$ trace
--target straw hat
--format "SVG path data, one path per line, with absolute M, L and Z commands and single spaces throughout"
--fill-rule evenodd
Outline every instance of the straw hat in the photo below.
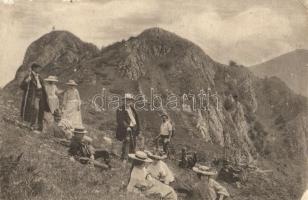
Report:
M 68 85 L 77 86 L 78 85 L 74 80 L 70 80 L 65 84 Z
M 199 174 L 201 174 L 207 176 L 213 176 L 217 175 L 217 172 L 215 171 L 210 171 L 210 167 L 199 165 L 200 166 L 196 166 L 192 168 L 193 171 Z
M 134 100 L 134 98 L 133 94 L 129 93 L 125 93 L 123 100 L 124 99 L 129 99 Z
M 55 76 L 48 76 L 45 80 L 44 78 L 45 81 L 52 82 L 58 82 L 57 77 Z
M 132 159 L 144 162 L 152 162 L 152 159 L 148 158 L 147 154 L 145 152 L 141 151 L 138 151 L 134 154 L 128 154 L 128 156 Z
M 150 158 L 154 160 L 162 160 L 167 158 L 168 157 L 164 154 L 153 154 L 153 153 L 149 151 L 145 151 L 145 152 L 148 156 Z

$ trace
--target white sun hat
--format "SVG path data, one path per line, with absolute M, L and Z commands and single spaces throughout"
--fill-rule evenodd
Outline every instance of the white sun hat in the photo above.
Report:
M 48 76 L 45 80 L 44 78 L 45 81 L 52 82 L 58 82 L 58 80 L 56 76 Z
M 208 176 L 213 176 L 217 175 L 217 172 L 212 170 L 210 170 L 210 168 L 206 166 L 200 165 L 198 166 L 196 166 L 192 168 L 193 171 L 199 174 L 205 175 Z
M 152 159 L 148 158 L 147 154 L 145 152 L 141 151 L 138 151 L 134 154 L 128 154 L 128 156 L 132 159 L 144 162 L 152 162 Z

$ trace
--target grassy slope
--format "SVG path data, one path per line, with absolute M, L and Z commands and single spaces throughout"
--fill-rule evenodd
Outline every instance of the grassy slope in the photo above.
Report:
M 0 167 L 1 171 L 0 176 L 0 199 L 86 199 L 144 199 L 136 196 L 132 196 L 128 197 L 123 190 L 123 186 L 128 181 L 129 173 L 129 167 L 123 168 L 119 161 L 114 160 L 113 166 L 119 166 L 111 171 L 107 172 L 71 161 L 67 155 L 67 149 L 56 142 L 46 134 L 37 135 L 33 133 L 2 121 L 0 124 Z M 23 154 L 19 162 L 15 163 L 13 162 L 22 152 Z M 1 114 L 4 114 L 3 109 Z
M 119 169 L 110 173 L 102 172 L 90 168 L 70 161 L 66 156 L 66 149 L 54 142 L 49 138 L 44 135 L 38 136 L 23 130 L 18 129 L 14 126 L 1 123 L 0 125 L 2 133 L 0 137 L 3 141 L 1 145 L 1 157 L 11 155 L 17 156 L 21 152 L 25 152 L 20 165 L 12 175 L 11 182 L 8 192 L 16 195 L 20 199 L 55 199 L 103 199 L 135 199 L 135 197 L 126 198 L 124 192 L 122 192 L 122 180 L 128 180 L 128 173 L 129 167 Z M 297 180 L 301 177 L 293 177 L 287 174 L 293 171 L 298 171 L 294 162 L 292 165 L 283 164 L 289 162 L 286 160 L 277 160 L 275 162 L 259 160 L 259 166 L 263 169 L 272 169 L 274 174 L 266 174 L 254 173 L 250 174 L 248 183 L 239 190 L 233 185 L 226 185 L 235 199 L 283 199 L 288 200 L 296 199 L 299 185 Z M 70 77 L 82 82 L 79 89 L 82 97 L 90 97 L 95 93 L 99 92 L 102 86 L 110 89 L 114 92 L 127 89 L 136 89 L 136 82 L 122 81 L 113 71 L 118 58 L 122 58 L 125 51 L 119 51 L 115 48 L 116 53 L 111 50 L 106 51 L 101 57 L 84 63 L 80 70 L 76 75 L 72 75 L 71 71 L 67 71 L 62 77 L 66 78 Z M 189 150 L 195 150 L 202 159 L 212 159 L 215 157 L 221 157 L 222 149 L 217 146 L 206 144 L 193 134 L 193 131 L 187 128 L 189 124 L 189 118 L 188 114 L 185 118 L 172 116 L 173 119 L 180 119 L 176 121 L 177 127 L 177 134 L 174 140 L 174 145 L 178 153 L 182 145 L 189 146 Z M 83 117 L 92 137 L 97 141 L 98 146 L 105 135 L 110 136 L 114 133 L 115 127 L 115 112 L 97 113 L 90 113 L 88 109 L 83 106 Z M 159 122 L 158 115 L 148 112 L 141 117 L 145 126 L 146 144 L 151 147 L 151 139 L 157 134 L 156 132 Z M 14 186 L 14 183 L 27 180 L 27 177 L 33 175 L 40 170 L 37 179 L 42 181 L 37 185 L 43 185 L 35 197 L 30 195 L 34 191 L 39 190 L 32 187 L 28 187 L 29 183 Z M 191 174 L 179 169 L 175 167 L 176 162 L 172 162 L 176 175 L 184 179 L 189 178 Z M 155 74 L 153 82 L 156 83 L 155 79 L 160 80 L 160 74 Z M 96 87 L 92 86 L 92 79 L 97 79 Z M 188 89 L 185 87 L 179 87 L 175 84 L 173 89 Z M 11 110 L 6 110 L 1 114 L 10 114 Z M 119 161 L 115 160 L 114 166 L 120 166 Z M 33 171 L 27 171 L 28 167 L 38 169 Z M 159 64 L 165 64 L 159 66 L 168 66 L 168 62 Z M 192 79 L 193 86 L 198 85 Z M 288 188 L 288 191 L 281 190 L 281 188 Z M 266 99 L 264 104 L 268 105 Z M 16 98 L 15 102 L 20 102 Z M 156 66 L 160 63 L 154 63 Z M 164 85 L 159 87 L 163 89 Z M 107 65 L 104 61 L 108 61 Z M 2 165 L 7 161 L 3 161 Z
M 142 199 L 144 198 L 132 195 L 127 195 L 124 190 L 124 185 L 128 182 L 130 165 L 123 167 L 118 159 L 113 159 L 114 170 L 108 172 L 97 169 L 74 162 L 70 161 L 67 155 L 67 149 L 53 140 L 53 138 L 45 134 L 38 135 L 5 122 L 0 121 L 0 166 L 2 170 L 0 174 L 1 192 L 1 199 L 94 199 Z M 262 173 L 254 172 L 249 174 L 248 182 L 239 189 L 234 186 L 222 182 L 228 189 L 232 195 L 231 199 L 238 200 L 246 199 L 258 200 L 269 199 L 273 200 L 280 199 L 290 200 L 298 198 L 296 181 L 302 177 L 289 177 L 286 171 L 299 170 L 293 165 L 288 166 L 277 161 L 273 162 L 260 160 L 259 165 L 267 169 L 272 169 L 274 173 Z M 190 150 L 197 150 L 202 160 L 206 158 L 212 158 L 221 155 L 221 151 L 214 146 L 206 145 L 202 144 L 197 138 L 180 135 L 175 138 L 174 141 L 177 150 L 185 143 L 195 144 Z M 178 168 L 175 161 L 167 161 L 177 176 L 185 182 L 193 182 L 195 174 Z M 103 133 L 91 125 L 89 128 L 99 141 L 102 137 Z M 4 109 L 1 106 L 1 115 L 9 115 L 16 117 L 12 112 L 12 108 Z M 24 154 L 17 165 L 8 161 L 15 160 L 20 153 Z M 287 185 L 290 190 L 286 191 L 280 190 L 280 188 L 286 188 Z

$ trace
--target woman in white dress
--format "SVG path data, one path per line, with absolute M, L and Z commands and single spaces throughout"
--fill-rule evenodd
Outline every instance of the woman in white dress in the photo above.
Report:
M 177 200 L 177 195 L 175 191 L 169 186 L 152 177 L 149 173 L 145 167 L 145 163 L 148 163 L 153 161 L 149 158 L 148 158 L 147 154 L 142 151 L 138 151 L 134 154 L 128 154 L 129 157 L 133 160 L 133 164 L 130 178 L 129 182 L 127 186 L 127 191 L 149 197 L 159 195 L 161 200 Z
M 44 79 L 45 83 L 44 85 L 46 93 L 48 106 L 49 106 L 50 111 L 44 113 L 44 127 L 48 127 L 53 121 L 53 115 L 55 111 L 55 110 L 59 109 L 59 100 L 58 96 L 62 91 L 58 89 L 56 84 L 58 81 L 57 77 L 55 76 L 48 76 L 48 78 Z
M 76 87 L 78 85 L 77 84 L 74 80 L 70 80 L 65 84 L 68 85 L 68 89 L 64 92 L 63 103 L 63 118 L 67 120 L 72 124 L 73 128 L 78 127 L 82 127 L 81 107 L 81 101 L 79 93 Z

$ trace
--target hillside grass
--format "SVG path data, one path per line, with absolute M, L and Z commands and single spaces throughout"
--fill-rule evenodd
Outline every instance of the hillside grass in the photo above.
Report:
M 119 200 L 142 200 L 147 198 L 136 195 L 126 193 L 125 188 L 129 178 L 130 164 L 123 165 L 121 161 L 116 158 L 112 159 L 113 170 L 103 171 L 88 165 L 83 165 L 78 162 L 70 160 L 67 151 L 67 147 L 60 144 L 52 137 L 46 134 L 37 134 L 1 120 L 0 125 L 0 199 L 17 200 L 52 200 L 56 199 L 75 200 L 82 200 L 86 199 L 97 200 L 108 200 L 112 199 Z M 302 182 L 304 177 L 298 177 L 292 176 L 294 171 L 300 171 L 300 163 L 291 163 L 287 164 L 288 160 L 279 160 L 271 161 L 260 158 L 258 166 L 263 169 L 271 169 L 272 173 L 264 173 L 252 172 L 248 174 L 248 181 L 239 188 L 234 184 L 228 184 L 220 180 L 220 181 L 229 191 L 231 195 L 230 199 L 235 200 L 275 200 L 279 199 L 284 200 L 297 200 L 304 188 L 300 188 Z M 220 158 L 222 155 L 222 149 L 215 145 L 206 144 L 195 136 L 188 133 L 182 133 L 177 135 L 173 140 L 173 146 L 175 150 L 175 156 L 173 160 L 168 160 L 167 162 L 172 170 L 178 178 L 187 183 L 193 184 L 196 177 L 192 171 L 184 170 L 177 167 L 177 161 L 181 147 L 188 146 L 190 151 L 197 151 L 199 159 L 209 165 L 214 158 Z M 113 131 L 96 129 L 98 124 L 93 125 L 86 125 L 90 135 L 96 140 L 96 145 L 102 144 L 104 135 L 112 138 Z M 1 112 L 0 117 L 11 114 L 14 118 L 16 115 L 17 109 L 9 108 Z M 151 138 L 155 136 L 149 132 L 145 134 L 147 138 L 146 143 L 148 149 L 152 148 Z M 119 153 L 120 143 L 115 142 L 115 145 L 106 148 L 110 150 L 114 150 Z M 183 196 L 179 195 L 179 199 L 185 199 Z M 19 155 L 21 160 L 16 161 Z M 9 110 L 14 111 L 10 113 Z

